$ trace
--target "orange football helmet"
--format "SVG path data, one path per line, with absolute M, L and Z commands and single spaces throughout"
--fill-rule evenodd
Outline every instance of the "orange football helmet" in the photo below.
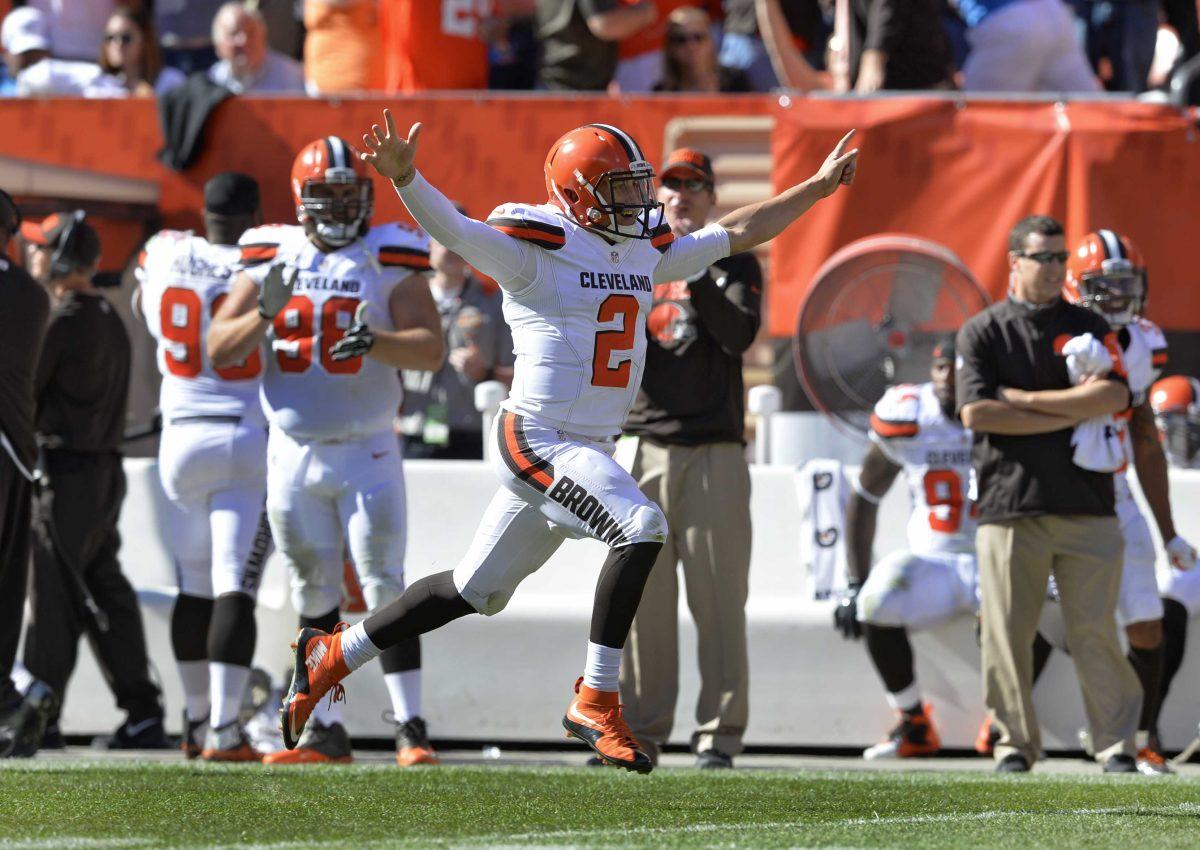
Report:
M 1121 327 L 1133 321 L 1144 310 L 1147 294 L 1147 275 L 1141 253 L 1130 239 L 1112 230 L 1102 229 L 1086 234 L 1068 258 L 1064 296 L 1068 301 L 1090 308 L 1104 316 L 1113 326 Z
M 1154 383 L 1149 394 L 1149 400 L 1162 440 L 1165 453 L 1170 465 L 1188 468 L 1195 467 L 1197 455 L 1200 450 L 1200 381 L 1186 376 L 1176 375 L 1164 378 Z
M 549 199 L 580 226 L 618 237 L 648 239 L 656 222 L 651 222 L 652 214 L 662 206 L 656 199 L 653 169 L 632 137 L 614 126 L 605 124 L 589 124 L 566 133 L 551 146 L 544 168 Z
M 294 161 L 291 174 L 291 187 L 299 222 L 307 226 L 310 221 L 322 242 L 335 248 L 348 244 L 365 232 L 373 210 L 373 185 L 354 150 L 338 136 L 328 136 L 309 143 L 302 148 Z M 354 190 L 335 188 L 354 185 Z

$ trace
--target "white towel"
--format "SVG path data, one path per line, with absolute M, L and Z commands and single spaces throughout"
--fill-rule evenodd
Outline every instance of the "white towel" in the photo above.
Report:
M 1105 415 L 1080 422 L 1075 426 L 1071 440 L 1074 464 L 1085 469 L 1101 472 L 1116 472 L 1126 463 L 1119 430 L 1114 416 Z M 1088 333 L 1073 338 L 1064 345 L 1062 352 L 1066 358 L 1068 373 L 1073 384 L 1077 385 L 1090 377 L 1101 377 L 1108 374 L 1113 368 L 1112 358 L 1101 341 Z
M 847 569 L 845 535 L 845 513 L 849 497 L 849 487 L 840 462 L 828 459 L 816 459 L 805 464 L 795 475 L 801 511 L 800 552 L 813 599 L 822 600 L 841 595 L 847 587 Z

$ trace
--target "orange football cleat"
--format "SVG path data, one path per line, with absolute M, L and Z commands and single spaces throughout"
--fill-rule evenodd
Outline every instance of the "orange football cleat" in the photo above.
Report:
M 1136 766 L 1139 773 L 1149 776 L 1169 775 L 1173 772 L 1162 754 L 1155 747 L 1147 746 L 1140 749 L 1136 757 Z
M 435 765 L 441 763 L 429 740 L 425 720 L 417 715 L 404 722 L 396 722 L 396 760 L 398 765 L 404 767 L 419 765 Z M 389 712 L 385 719 L 392 716 Z
M 260 762 L 263 756 L 252 747 L 239 723 L 236 720 L 217 729 L 210 729 L 207 734 L 204 747 L 200 755 L 203 760 L 213 762 Z
M 927 704 L 922 706 L 919 713 L 908 715 L 902 713 L 899 723 L 889 733 L 886 739 L 864 751 L 863 758 L 867 760 L 924 757 L 936 755 L 940 749 L 940 739 L 930 719 L 931 707 Z
M 618 692 L 599 691 L 584 685 L 582 677 L 575 684 L 576 697 L 571 701 L 563 721 L 568 737 L 574 737 L 585 743 L 607 764 L 644 774 L 650 773 L 654 765 L 647 754 L 642 751 L 623 717 Z
M 989 717 L 984 719 L 978 731 L 974 744 L 975 751 L 981 755 L 989 758 L 993 755 L 995 745 L 1000 736 L 999 731 Z
M 305 628 L 300 631 L 297 642 L 292 645 L 295 652 L 293 679 L 283 703 L 280 726 L 287 750 L 296 748 L 312 710 L 326 693 L 333 690 L 331 699 L 335 701 L 344 700 L 345 694 L 340 682 L 350 672 L 345 663 L 341 648 L 341 633 L 349 626 L 343 622 L 337 624 L 331 634 L 314 628 Z
M 316 721 L 307 725 L 295 748 L 275 752 L 263 757 L 262 762 L 269 765 L 292 765 L 317 764 L 351 763 L 353 759 L 348 735 L 344 727 L 339 722 L 328 725 Z

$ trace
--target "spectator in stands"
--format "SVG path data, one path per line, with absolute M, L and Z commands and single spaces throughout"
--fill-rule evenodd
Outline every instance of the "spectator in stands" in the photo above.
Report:
M 126 488 L 121 451 L 131 364 L 130 340 L 120 317 L 93 283 L 101 251 L 99 236 L 79 211 L 23 224 L 20 233 L 33 247 L 30 273 L 50 291 L 53 305 L 36 373 L 36 423 L 43 475 L 33 507 L 33 576 L 30 585 L 30 622 L 25 634 L 24 663 L 29 672 L 62 695 L 74 670 L 80 638 L 86 633 L 108 684 L 128 718 L 107 741 L 109 748 L 166 748 L 160 689 L 151 681 L 144 629 L 136 594 L 120 569 L 117 523 Z M 63 746 L 60 732 L 52 725 L 43 743 L 47 748 Z
M 401 372 L 405 390 L 400 425 L 406 440 L 405 456 L 410 458 L 483 459 L 482 418 L 473 401 L 475 386 L 485 380 L 498 380 L 511 385 L 514 361 L 512 336 L 502 314 L 502 299 L 498 290 L 486 286 L 472 274 L 467 262 L 434 240 L 429 254 L 433 273 L 428 284 L 440 312 L 448 357 L 436 373 L 408 370 Z
M 99 66 L 90 62 L 68 61 L 52 57 L 52 41 L 46 18 L 40 10 L 28 6 L 16 8 L 6 16 L 0 30 L 0 43 L 3 47 L 8 71 L 14 82 L 12 91 L 19 96 L 82 95 L 88 87 L 97 81 L 102 73 Z
M 705 6 L 710 13 L 717 13 L 720 9 L 720 0 L 652 0 L 658 16 L 653 24 L 622 40 L 618 46 L 618 62 L 614 75 L 614 82 L 622 93 L 648 92 L 662 78 L 662 53 L 666 44 L 668 17 L 679 8 Z
M 268 48 L 266 23 L 258 10 L 238 0 L 233 0 L 220 7 L 212 26 L 213 42 L 219 61 L 208 70 L 208 77 L 212 82 L 226 87 L 235 94 L 256 93 L 302 93 L 304 89 L 304 72 L 300 63 Z
M 159 95 L 183 82 L 186 76 L 177 69 L 164 66 L 156 33 L 150 20 L 128 6 L 121 6 L 113 13 L 106 25 L 104 43 L 99 55 L 99 64 L 104 74 L 88 89 L 87 94 L 93 96 L 133 95 L 140 96 Z
M 477 1 L 469 3 L 452 0 L 380 0 L 380 27 L 383 38 L 383 82 L 385 91 L 407 93 L 426 90 L 485 89 L 488 83 L 486 28 L 490 3 Z
M 642 387 L 628 416 L 618 453 L 644 493 L 664 510 L 669 531 L 646 584 L 624 652 L 620 686 L 626 720 L 643 749 L 655 760 L 671 733 L 678 693 L 678 565 L 682 566 L 688 604 L 696 623 L 701 684 L 692 744 L 700 768 L 730 768 L 740 751 L 748 717 L 749 677 L 745 619 L 751 542 L 749 470 L 745 459 L 742 354 L 751 346 L 760 325 L 761 269 L 752 254 L 736 254 L 720 261 L 691 280 L 657 284 L 647 322 L 649 336 Z M 671 153 L 663 167 L 659 195 L 667 222 L 677 237 L 693 233 L 706 225 L 715 201 L 713 168 L 708 155 L 684 148 Z
M 943 0 L 838 0 L 835 16 L 835 34 L 847 50 L 848 84 L 857 93 L 868 94 L 883 90 L 919 90 L 951 88 L 951 57 L 949 40 L 941 22 L 943 7 Z
M 92 62 L 100 50 L 106 22 L 118 4 L 118 0 L 25 0 L 25 5 L 41 12 L 44 16 L 55 47 L 55 55 L 60 59 Z M 137 2 L 134 7 L 141 11 L 141 3 Z
M 955 0 L 960 14 L 968 26 L 967 38 L 971 48 L 963 69 L 964 88 L 969 91 L 1028 93 L 1043 91 L 1072 92 L 1093 92 L 1101 90 L 1076 37 L 1072 15 L 1062 0 Z
M 489 89 L 533 89 L 536 83 L 540 52 L 536 38 L 534 22 L 537 0 L 496 0 L 495 15 L 488 23 L 489 32 L 488 37 Z
M 379 90 L 382 84 L 382 43 L 379 27 L 379 10 L 377 0 L 304 0 L 304 21 L 306 32 L 304 47 L 304 67 L 307 92 L 313 95 Z
M 815 69 L 797 44 L 790 27 L 780 0 L 756 0 L 757 25 L 765 48 L 775 72 L 779 85 L 805 92 L 816 90 L 832 90 L 845 91 L 849 88 L 848 73 L 844 68 L 840 74 Z
M 1075 425 L 1129 408 L 1130 396 L 1121 365 L 1098 353 L 1092 361 L 1104 377 L 1073 385 L 1059 342 L 1090 334 L 1096 348 L 1114 350 L 1118 344 L 1107 322 L 1095 312 L 1064 301 L 1062 291 L 1068 255 L 1062 224 L 1048 216 L 1029 216 L 1015 224 L 1009 238 L 1010 296 L 966 321 L 957 338 L 956 402 L 963 424 L 974 432 L 973 463 L 977 478 L 979 526 L 976 537 L 981 603 L 981 639 L 985 702 L 1001 735 L 993 750 L 999 772 L 1027 772 L 1041 753 L 1040 732 L 1032 698 L 1033 646 L 1050 576 L 1054 575 L 1082 693 L 1095 753 L 1107 772 L 1136 773 L 1134 740 L 1141 706 L 1141 685 L 1120 647 L 1116 618 L 1124 544 L 1115 509 L 1113 474 L 1078 464 L 1071 445 Z
M 646 0 L 626 4 L 619 0 L 538 0 L 536 18 L 538 39 L 544 48 L 538 81 L 539 88 L 553 90 L 604 91 L 612 80 L 616 67 L 619 42 L 654 24 L 658 13 L 653 3 Z
M 696 7 L 687 6 L 674 10 L 668 18 L 665 47 L 662 52 L 662 77 L 654 87 L 654 91 L 671 92 L 724 92 L 728 93 L 753 91 L 745 71 L 719 64 L 717 51 L 712 39 L 711 20 L 706 12 Z
M 224 0 L 155 0 L 153 5 L 156 29 L 160 35 L 165 65 L 177 68 L 187 74 L 206 71 L 218 61 L 213 45 L 213 22 Z
M 1071 0 L 1084 34 L 1084 43 L 1088 60 L 1108 90 L 1137 93 L 1147 89 L 1150 70 L 1154 60 L 1161 12 L 1165 12 L 1168 23 L 1174 28 L 1179 38 L 1184 61 L 1200 51 L 1200 33 L 1197 29 L 1197 12 L 1194 0 L 1163 0 L 1130 0 L 1126 2 L 1112 2 L 1108 0 Z

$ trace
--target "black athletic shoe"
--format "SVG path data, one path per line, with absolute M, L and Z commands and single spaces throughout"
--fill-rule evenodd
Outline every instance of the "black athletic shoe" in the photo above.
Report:
M 20 702 L 12 703 L 0 716 L 0 757 L 20 758 L 33 756 L 38 750 L 51 717 L 55 716 L 59 709 L 59 700 L 50 687 L 43 682 L 35 679 Z
M 733 769 L 733 757 L 715 749 L 710 749 L 697 753 L 696 762 L 696 767 L 700 769 Z
M 1138 773 L 1136 761 L 1133 756 L 1123 753 L 1119 753 L 1110 757 L 1104 764 L 1103 769 L 1103 773 L 1128 774 Z
M 1030 765 L 1025 756 L 1019 753 L 1010 753 L 1001 760 L 995 767 L 994 772 L 999 773 L 1024 773 L 1030 771 Z
M 47 726 L 43 735 L 40 750 L 65 750 L 66 744 L 60 728 L 57 722 L 51 722 Z
M 120 726 L 109 736 L 99 736 L 93 739 L 92 744 L 93 749 L 119 750 L 171 749 L 172 745 L 165 734 L 162 716 L 153 716 L 136 722 L 128 720 Z
M 404 767 L 426 764 L 435 765 L 440 762 L 428 738 L 426 721 L 418 716 L 401 723 L 396 723 L 395 741 L 396 745 L 396 760 L 398 765 Z M 395 722 L 394 715 L 391 722 Z

